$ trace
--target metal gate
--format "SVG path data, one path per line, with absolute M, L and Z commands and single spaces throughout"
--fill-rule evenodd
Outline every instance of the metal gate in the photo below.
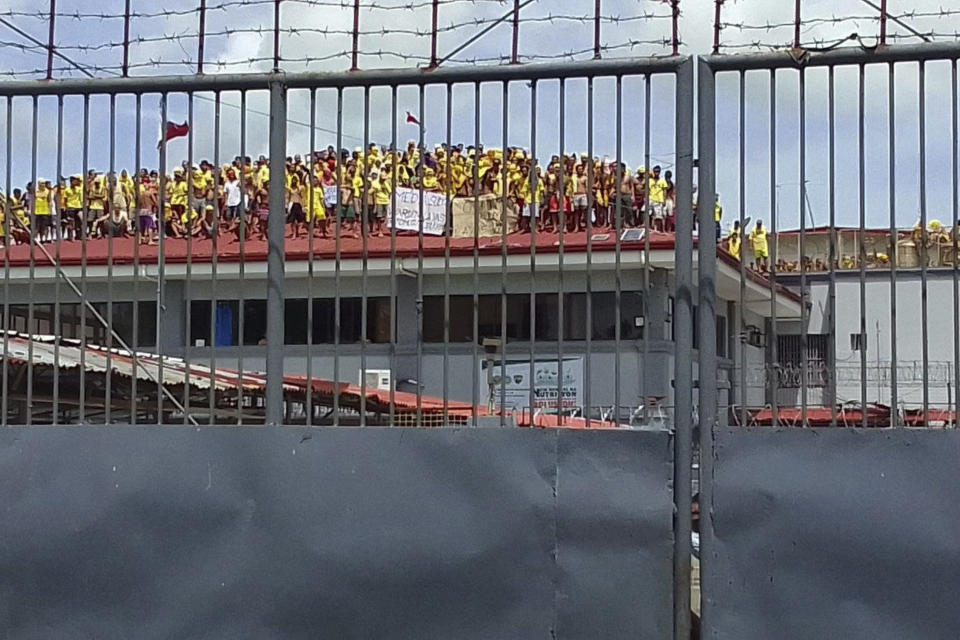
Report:
M 692 489 L 693 353 L 693 60 L 676 57 L 459 69 L 260 74 L 5 83 L 6 195 L 28 161 L 33 205 L 20 217 L 16 199 L 5 197 L 2 406 L 7 432 L 0 472 L 13 513 L 3 538 L 23 541 L 1 556 L 9 599 L 3 626 L 28 635 L 77 623 L 93 633 L 129 633 L 134 619 L 160 635 L 177 635 L 181 625 L 115 585 L 140 584 L 164 568 L 144 558 L 172 558 L 178 572 L 156 598 L 180 611 L 184 588 L 206 607 L 227 594 L 239 621 L 209 619 L 207 629 L 357 630 L 359 611 L 380 610 L 384 617 L 364 623 L 368 634 L 387 633 L 392 615 L 408 637 L 482 637 L 520 635 L 686 637 L 690 621 L 690 518 Z M 114 215 L 128 162 L 136 175 L 154 154 L 146 141 L 155 122 L 163 123 L 156 181 L 156 246 L 148 221 L 129 238 Z M 673 156 L 676 234 L 666 233 L 662 203 L 641 200 L 635 169 L 656 164 L 657 143 Z M 56 178 L 79 159 L 81 188 L 67 178 L 52 213 L 36 207 L 48 126 L 56 131 Z M 237 172 L 246 189 L 248 160 L 258 145 L 269 145 L 269 159 L 251 170 L 254 191 L 222 209 L 237 225 L 208 228 L 218 191 Z M 108 546 L 91 546 L 64 530 L 58 499 L 104 516 L 85 530 Z M 454 199 L 455 136 L 467 130 L 474 192 Z M 301 153 L 309 158 L 311 184 L 297 220 L 289 185 Z M 399 188 L 403 126 L 418 131 L 406 151 L 418 155 L 411 188 Z M 336 140 L 332 175 L 313 176 L 320 130 Z M 148 216 L 151 178 L 136 176 L 129 215 Z M 344 426 L 490 427 L 474 431 L 326 430 Z M 78 580 L 56 587 L 54 577 L 83 556 L 103 558 L 81 569 Z M 344 178 L 351 161 L 340 154 L 348 139 L 357 140 L 360 183 Z M 444 125 L 432 166 L 426 160 L 427 121 Z M 22 479 L 39 475 L 66 493 L 34 495 Z M 290 603 L 326 602 L 323 613 L 296 621 Z M 537 175 L 544 147 L 562 157 L 555 175 Z M 519 143 L 509 113 L 529 109 L 528 137 Z M 582 174 L 566 158 L 570 139 L 585 141 Z M 390 506 L 383 529 L 355 504 Z M 89 614 L 119 600 L 133 618 Z M 265 565 L 249 561 L 273 538 L 277 554 Z M 596 164 L 595 136 L 603 135 L 614 156 Z M 254 577 L 272 570 L 276 589 L 265 593 Z M 170 150 L 179 134 L 187 139 L 181 167 Z M 353 525 L 371 530 L 369 544 L 353 545 Z M 309 136 L 292 137 L 287 124 L 306 121 Z M 309 566 L 337 577 L 316 583 L 304 570 Z M 449 616 L 431 614 L 434 605 L 456 602 Z M 526 201 L 503 185 L 527 182 Z M 463 523 L 488 520 L 464 539 Z M 190 570 L 197 557 L 209 558 L 213 568 Z M 372 168 L 393 179 L 382 192 Z M 56 558 L 43 551 L 48 543 L 66 551 Z M 305 562 L 293 548 L 302 542 L 312 560 Z M 435 512 L 422 501 L 436 487 Z M 299 539 L 304 526 L 323 541 Z M 378 574 L 387 586 L 363 587 Z M 493 194 L 476 188 L 486 176 Z M 604 219 L 591 212 L 604 199 Z M 443 526 L 445 510 L 458 525 Z
M 700 431 L 701 479 L 702 624 L 706 636 L 719 638 L 898 637 L 950 637 L 957 624 L 954 608 L 943 598 L 954 582 L 947 568 L 957 564 L 950 533 L 960 520 L 960 511 L 935 497 L 955 465 L 956 433 L 930 427 L 955 427 L 958 350 L 957 185 L 957 45 L 929 45 L 705 57 L 699 61 L 700 225 L 713 213 L 718 173 L 738 188 L 735 224 L 717 251 L 700 252 L 700 379 L 720 380 L 726 400 L 700 385 L 700 418 L 714 427 Z M 712 345 L 712 273 L 740 245 L 737 334 L 731 334 L 732 361 L 719 367 Z M 750 280 L 760 274 L 771 292 L 785 286 L 801 296 L 796 314 L 777 309 L 772 295 L 768 322 L 761 322 L 751 301 Z M 769 236 L 755 230 L 760 218 L 768 222 Z

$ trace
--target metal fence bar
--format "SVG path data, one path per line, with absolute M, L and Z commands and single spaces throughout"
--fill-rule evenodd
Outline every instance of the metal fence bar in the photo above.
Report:
M 768 248 L 769 258 L 769 268 L 768 272 L 771 313 L 770 325 L 771 331 L 768 354 L 769 360 L 768 369 L 773 373 L 769 377 L 771 412 L 772 410 L 772 424 L 779 425 L 778 398 L 778 343 L 776 297 L 776 281 L 778 244 L 777 239 L 777 210 L 778 206 L 776 160 L 777 141 L 776 132 L 777 115 L 776 100 L 776 70 L 771 69 L 769 82 L 770 92 L 770 186 L 771 208 L 771 223 L 769 229 L 769 234 L 774 240 Z
M 334 260 L 334 287 L 335 291 L 334 306 L 334 338 L 333 379 L 336 386 L 340 383 L 340 346 L 341 324 L 341 248 L 342 224 L 346 217 L 345 208 L 353 205 L 352 194 L 352 186 L 348 191 L 348 185 L 344 180 L 350 177 L 343 172 L 343 159 L 339 156 L 343 140 L 343 87 L 337 87 L 337 149 L 338 159 L 336 164 L 337 176 L 337 204 L 334 235 L 335 243 Z M 340 422 L 340 393 L 336 390 L 333 395 L 333 425 L 338 426 Z
M 24 196 L 25 200 L 29 196 L 29 211 L 28 215 L 30 240 L 27 329 L 28 334 L 34 333 L 35 268 L 35 246 L 40 241 L 37 214 L 38 175 L 37 166 L 38 140 L 38 97 L 35 96 L 32 101 L 31 138 L 31 181 L 30 186 L 32 193 L 28 189 Z M 33 416 L 34 340 L 30 340 L 28 344 L 28 360 L 26 364 L 26 425 L 32 424 Z M 81 381 L 81 394 L 84 387 Z M 84 407 L 81 403 L 81 415 Z
M 564 425 L 564 419 L 562 407 L 563 389 L 563 345 L 566 335 L 565 300 L 567 296 L 564 284 L 564 238 L 567 221 L 567 206 L 565 166 L 565 124 L 566 90 L 565 79 L 561 78 L 559 82 L 559 141 L 558 150 L 560 161 L 556 196 L 559 203 L 558 242 L 558 329 L 557 352 L 557 411 L 559 424 Z
M 835 152 L 836 140 L 835 77 L 835 69 L 832 65 L 828 70 L 828 161 L 829 223 L 830 227 L 829 248 L 829 268 L 828 300 L 829 326 L 828 330 L 829 354 L 829 362 L 835 366 L 837 354 L 836 341 L 836 316 L 837 312 L 836 297 L 836 271 L 837 249 L 835 182 L 836 178 L 836 163 Z M 837 423 L 837 374 L 832 369 L 829 373 L 829 393 L 831 409 L 831 426 L 835 427 Z
M 312 426 L 314 409 L 313 392 L 314 324 L 314 304 L 313 289 L 315 274 L 314 234 L 317 217 L 321 215 L 325 216 L 325 200 L 323 196 L 323 189 L 316 171 L 314 152 L 316 148 L 316 88 L 310 88 L 310 123 L 309 146 L 307 157 L 308 165 L 308 189 L 309 199 L 306 204 L 309 220 L 307 227 L 308 241 L 307 307 L 306 356 L 306 369 L 307 387 L 304 407 L 306 426 Z M 316 204 L 318 190 L 320 197 L 319 210 Z M 324 225 L 324 237 L 326 228 Z
M 122 77 L 128 77 L 129 69 L 129 56 L 130 34 L 131 8 L 131 0 L 125 0 L 124 19 L 123 53 L 122 70 Z
M 647 306 L 650 293 L 650 238 L 651 226 L 650 222 L 652 207 L 650 174 L 651 170 L 650 144 L 651 132 L 651 75 L 644 75 L 644 148 L 643 152 L 644 160 L 644 173 L 641 177 L 645 195 L 643 218 L 643 257 L 641 312 L 643 318 L 642 349 L 643 365 L 641 369 L 640 390 L 640 395 L 642 406 L 642 419 L 645 425 L 649 418 L 649 396 L 648 392 L 649 356 L 649 347 L 647 319 Z M 621 316 L 619 311 L 615 319 L 617 323 L 621 323 Z
M 10 292 L 10 260 L 9 256 L 13 209 L 12 199 L 13 195 L 12 186 L 12 177 L 13 97 L 8 95 L 6 102 L 6 122 L 5 133 L 6 137 L 5 152 L 5 191 L 8 196 L 4 200 L 4 218 L 3 222 L 4 232 L 3 240 L 4 248 L 4 292 Z M 2 397 L 0 397 L 0 408 L 4 417 L 9 416 L 9 358 L 4 357 L 2 364 Z M 9 352 L 9 332 L 12 327 L 10 315 L 10 297 L 8 293 L 3 298 L 3 342 L 4 354 Z
M 929 259 L 927 224 L 926 163 L 926 118 L 925 107 L 926 103 L 925 62 L 921 61 L 919 69 L 919 81 L 918 85 L 919 103 L 919 174 L 921 241 L 921 329 L 923 374 L 922 393 L 923 415 L 923 426 L 929 428 L 929 381 L 928 374 L 929 352 L 928 305 L 928 289 L 927 274 Z
M 692 398 L 693 386 L 692 363 L 693 293 L 693 242 L 692 181 L 694 98 L 694 62 L 688 59 L 681 64 L 676 73 L 676 161 L 677 165 L 676 196 L 677 203 L 675 251 L 675 307 L 673 320 L 675 328 L 674 355 L 674 375 L 675 435 L 673 472 L 675 509 L 673 562 L 674 570 L 674 638 L 678 640 L 690 638 L 690 604 L 692 468 L 693 451 Z M 618 77 L 618 156 L 619 160 L 620 112 L 619 81 Z M 708 514 L 712 503 L 700 498 L 701 510 L 706 505 Z M 710 563 L 701 561 L 701 575 L 710 568 Z M 701 76 L 709 71 L 701 66 Z M 619 401 L 619 383 L 616 394 Z
M 419 163 L 417 169 L 419 198 L 418 203 L 419 210 L 418 214 L 417 255 L 418 264 L 417 275 L 417 294 L 418 308 L 416 354 L 416 427 L 423 427 L 423 343 L 424 335 L 423 310 L 424 288 L 423 260 L 424 246 L 423 242 L 424 216 L 424 205 L 425 145 L 425 130 L 422 123 L 419 127 L 418 143 L 420 151 Z M 418 89 L 418 106 L 420 118 L 425 118 L 425 103 L 424 88 L 422 84 Z
M 360 0 L 354 0 L 353 21 L 353 34 L 351 71 L 355 71 L 358 70 L 359 39 L 359 26 Z M 338 150 L 340 148 L 338 144 Z
M 622 273 L 621 254 L 622 230 L 624 226 L 624 199 L 628 199 L 627 208 L 632 207 L 633 193 L 625 194 L 623 188 L 624 182 L 630 178 L 624 175 L 623 150 L 623 114 L 622 75 L 617 74 L 616 79 L 616 112 L 615 119 L 616 145 L 616 172 L 615 197 L 614 278 L 614 309 L 615 317 L 619 317 L 621 313 Z M 621 325 L 618 321 L 614 326 L 614 404 L 611 415 L 614 423 L 619 422 L 619 414 L 621 403 Z M 679 242 L 676 246 L 676 252 L 680 253 Z
M 46 77 L 50 81 L 53 77 L 54 39 L 55 35 L 56 0 L 50 0 L 50 4 L 48 25 L 49 29 L 48 36 L 47 66 Z
M 739 310 L 738 326 L 740 339 L 738 340 L 740 369 L 739 385 L 740 389 L 740 407 L 738 425 L 747 425 L 747 411 L 746 352 L 746 322 L 744 318 L 746 291 L 746 261 L 744 252 L 748 249 L 745 245 L 746 177 L 746 88 L 746 72 L 742 70 L 739 73 L 739 137 L 739 233 L 736 237 L 739 244 L 739 290 L 738 294 Z
M 960 151 L 960 128 L 958 118 L 958 96 L 957 63 L 954 59 L 951 63 L 951 135 L 952 140 L 951 171 L 951 193 L 953 210 L 951 235 L 952 245 L 952 264 L 954 347 L 954 404 L 952 408 L 955 416 L 960 415 L 960 362 L 960 271 L 958 271 L 958 252 L 960 252 L 960 243 L 958 243 L 958 227 L 960 227 L 960 193 L 958 193 L 958 151 Z
M 896 274 L 898 262 L 897 250 L 896 199 L 896 176 L 897 170 L 895 149 L 896 145 L 895 71 L 895 64 L 891 61 L 888 65 L 888 134 L 889 192 L 890 260 L 890 327 L 891 370 L 890 374 L 892 427 L 899 426 L 897 347 L 897 297 Z
M 390 227 L 390 338 L 389 363 L 392 377 L 397 370 L 397 300 L 397 237 L 396 222 L 397 204 L 396 189 L 399 184 L 399 166 L 400 156 L 398 152 L 398 126 L 397 116 L 398 104 L 398 87 L 394 84 L 391 88 L 391 148 L 395 151 L 395 156 L 391 164 Z M 391 379 L 389 394 L 390 399 L 389 414 L 389 422 L 391 426 L 396 424 L 396 381 Z M 449 323 L 449 303 L 445 309 L 445 322 Z M 452 100 L 450 93 L 450 85 L 448 85 L 448 100 Z
M 701 65 L 698 77 L 698 157 L 699 161 L 698 188 L 698 323 L 699 341 L 698 352 L 700 452 L 700 505 L 707 505 L 706 511 L 701 511 L 701 575 L 710 568 L 710 552 L 712 544 L 712 511 L 713 430 L 716 422 L 718 401 L 716 327 L 716 297 L 715 278 L 717 255 L 713 232 L 716 223 L 714 218 L 715 192 L 715 161 L 716 131 L 715 76 L 706 65 Z M 701 603 L 701 619 L 709 622 L 711 601 L 708 593 Z
M 157 412 L 156 417 L 157 425 L 163 424 L 163 383 L 164 379 L 163 332 L 165 260 L 165 243 L 166 231 L 165 226 L 167 198 L 166 194 L 167 182 L 166 176 L 167 166 L 165 131 L 168 111 L 167 100 L 168 96 L 165 92 L 160 98 L 160 124 L 163 131 L 159 150 L 158 203 L 158 238 L 156 302 L 155 316 L 156 320 L 156 342 L 155 346 L 157 358 L 156 401 Z
M 134 234 L 132 298 L 133 299 L 132 322 L 131 367 L 132 365 L 130 408 L 130 420 L 132 424 L 136 425 L 138 421 L 138 382 L 137 373 L 139 361 L 138 352 L 141 337 L 139 331 L 140 309 L 139 289 L 140 269 L 140 253 L 141 235 L 144 231 L 140 222 L 139 214 L 141 210 L 141 204 L 145 204 L 149 198 L 141 203 L 141 181 L 139 175 L 134 182 L 134 196 L 138 214 L 136 230 Z M 142 95 L 138 93 L 135 96 L 135 125 L 134 156 L 135 170 L 139 170 L 141 163 Z M 162 222 L 162 211 L 158 211 L 156 218 Z M 129 13 L 129 1 L 126 9 Z
M 198 91 L 222 91 L 267 90 L 272 82 L 282 80 L 287 89 L 336 88 L 393 85 L 423 86 L 428 84 L 465 83 L 464 71 L 456 67 L 440 67 L 427 73 L 420 69 L 359 70 L 353 73 L 335 72 L 264 73 L 151 76 L 133 78 L 113 77 L 91 79 L 67 78 L 41 83 L 34 80 L 11 80 L 0 83 L 0 96 L 71 95 L 114 93 L 164 93 Z M 624 57 L 611 59 L 490 66 L 478 66 L 469 70 L 469 82 L 495 82 L 542 79 L 552 80 L 616 75 L 625 73 L 638 74 L 674 73 L 683 61 L 683 57 L 643 58 Z M 908 60 L 912 55 L 927 59 L 960 57 L 960 44 L 932 43 L 916 49 L 911 46 L 891 47 L 875 54 L 880 62 L 895 56 Z M 800 64 L 785 54 L 783 59 L 774 54 L 749 55 L 750 68 L 763 68 L 759 61 L 769 62 L 768 66 L 797 68 Z M 841 62 L 846 57 L 833 53 L 810 54 L 810 65 L 815 66 Z M 705 58 L 716 71 L 729 69 L 734 63 L 725 56 Z M 745 63 L 740 56 L 733 56 L 742 67 Z
M 64 219 L 66 215 L 63 190 L 65 186 L 62 179 L 63 169 L 63 110 L 64 102 L 62 94 L 58 99 L 57 132 L 57 167 L 56 171 L 57 191 L 57 215 L 54 219 L 55 231 L 55 266 L 59 268 L 62 238 L 64 227 Z M 52 374 L 53 379 L 52 398 L 52 422 L 55 426 L 59 421 L 60 352 L 60 344 L 57 340 L 54 345 L 54 364 Z M 54 308 L 53 333 L 59 333 L 61 321 L 60 278 L 55 278 L 54 285 Z M 105 397 L 110 398 L 109 391 Z
M 266 423 L 270 426 L 280 426 L 284 420 L 283 376 L 284 372 L 284 310 L 285 266 L 284 239 L 285 183 L 284 177 L 287 117 L 287 89 L 281 82 L 273 82 L 270 88 L 270 164 L 275 174 L 271 176 L 269 189 L 268 254 L 267 294 Z
M 360 377 L 359 383 L 361 391 L 360 400 L 360 427 L 367 426 L 366 408 L 366 345 L 368 334 L 368 322 L 367 318 L 368 306 L 367 292 L 368 288 L 368 235 L 372 232 L 375 195 L 372 191 L 369 178 L 371 171 L 369 164 L 370 130 L 370 88 L 365 86 L 363 96 L 363 148 L 358 168 L 364 178 L 361 193 L 362 201 L 358 211 L 360 217 L 362 262 L 361 275 L 361 288 Z M 421 221 L 420 236 L 422 239 L 422 189 L 421 192 Z M 420 376 L 418 371 L 418 385 Z
M 240 206 L 240 221 L 238 243 L 239 256 L 240 260 L 238 266 L 240 283 L 245 282 L 245 246 L 248 229 L 248 216 L 251 221 L 257 207 L 255 199 L 249 199 L 247 194 L 245 169 L 247 161 L 246 150 L 246 92 L 242 91 L 240 97 L 240 154 L 241 158 L 240 177 L 242 191 Z M 243 424 L 244 382 L 244 361 L 245 323 L 245 288 L 241 285 L 238 289 L 238 324 L 237 339 L 238 349 L 236 413 L 237 424 Z
M 536 345 L 537 329 L 536 325 L 537 291 L 536 278 L 537 268 L 537 260 L 536 239 L 539 226 L 542 220 L 542 204 L 540 200 L 540 192 L 541 184 L 536 170 L 537 164 L 536 138 L 537 134 L 537 100 L 538 84 L 535 79 L 530 85 L 531 105 L 530 117 L 531 121 L 530 146 L 531 167 L 530 176 L 529 228 L 530 238 L 529 248 L 530 282 L 530 323 L 529 364 L 529 415 L 532 423 L 536 408 L 535 372 L 536 366 Z
M 507 352 L 508 344 L 507 321 L 508 306 L 507 285 L 507 211 L 509 191 L 508 152 L 508 134 L 509 84 L 505 82 L 501 85 L 502 91 L 501 116 L 502 122 L 502 143 L 503 157 L 501 169 L 501 223 L 500 246 L 501 252 L 500 295 L 500 337 L 501 343 L 500 352 L 500 418 L 501 426 L 505 425 L 506 417 Z
M 188 196 L 185 214 L 186 218 L 180 221 L 186 231 L 187 255 L 183 288 L 185 313 L 183 354 L 184 368 L 183 402 L 184 412 L 182 419 L 184 425 L 188 424 L 190 413 L 190 361 L 192 333 L 191 328 L 191 320 L 193 316 L 192 301 L 192 243 L 194 223 L 194 215 L 199 207 L 202 215 L 205 199 L 197 199 L 197 184 L 194 167 L 196 160 L 194 153 L 194 93 L 187 93 L 188 124 L 187 145 L 187 161 L 186 176 Z
M 117 189 L 121 187 L 116 176 L 116 95 L 111 93 L 109 108 L 109 124 L 110 128 L 109 141 L 109 171 L 107 179 L 107 195 L 110 200 L 108 204 L 110 217 L 105 223 L 107 231 L 107 292 L 106 315 L 107 322 L 106 331 L 106 367 L 104 393 L 104 424 L 110 424 L 111 420 L 113 354 L 114 290 L 113 286 L 114 275 L 113 271 L 114 255 L 114 228 L 117 218 L 117 213 L 114 209 L 117 202 L 116 193 Z
M 199 0 L 198 18 L 199 22 L 198 29 L 198 44 L 197 67 L 197 74 L 203 74 L 204 52 L 205 22 L 206 18 L 206 0 Z
M 211 279 L 210 310 L 209 319 L 210 323 L 209 348 L 210 352 L 209 369 L 209 381 L 210 385 L 208 397 L 209 424 L 214 425 L 217 421 L 216 402 L 217 394 L 215 382 L 216 353 L 217 343 L 217 315 L 218 245 L 222 227 L 220 221 L 218 195 L 222 180 L 225 186 L 227 175 L 221 174 L 220 161 L 221 121 L 221 96 L 218 90 L 214 96 L 214 136 L 213 140 L 214 148 L 214 196 L 218 209 L 218 213 L 214 222 L 215 226 L 211 239 Z M 228 205 L 225 187 L 223 191 L 224 206 Z M 241 164 L 241 199 L 243 198 L 242 175 L 242 161 Z
M 592 268 L 593 264 L 593 219 L 596 208 L 594 158 L 594 97 L 593 78 L 589 77 L 587 81 L 587 152 L 588 160 L 586 169 L 587 209 L 585 213 L 586 239 L 586 267 L 585 272 L 586 312 L 585 324 L 587 328 L 585 335 L 584 400 L 582 414 L 588 426 L 592 417 L 592 401 L 591 386 L 592 374 L 593 300 Z M 646 369 L 646 357 L 642 366 Z M 646 314 L 644 309 L 644 318 L 646 321 Z M 618 317 L 615 322 L 621 322 Z
M 273 45 L 273 67 L 274 71 L 279 71 L 280 67 L 280 10 L 282 0 L 275 0 L 274 5 L 274 22 Z
M 450 372 L 449 353 L 450 331 L 450 266 L 451 252 L 450 239 L 453 234 L 453 200 L 452 151 L 453 147 L 452 132 L 453 108 L 453 88 L 451 84 L 446 84 L 446 125 L 445 174 L 446 218 L 444 236 L 443 340 L 442 370 L 443 380 L 442 391 L 443 413 L 445 417 L 449 416 L 449 378 Z M 395 186 L 396 182 L 392 180 L 391 185 Z M 394 118 L 397 111 L 394 107 Z M 396 191 L 391 187 L 391 193 Z
M 864 238 L 866 223 L 865 157 L 865 68 L 862 63 L 859 67 L 858 90 L 858 195 L 859 216 L 858 220 L 859 230 L 858 238 L 859 286 L 860 303 L 859 314 L 859 329 L 862 341 L 860 353 L 861 377 L 861 413 L 862 425 L 865 429 L 868 425 L 867 408 L 867 350 L 866 346 L 867 328 L 866 265 L 866 255 Z
M 479 193 L 479 157 L 473 164 L 474 204 L 472 255 L 473 259 L 472 272 L 473 277 L 472 290 L 472 377 L 472 420 L 473 426 L 479 426 L 478 406 L 479 402 L 479 354 L 478 350 L 479 336 Z M 480 107 L 481 101 L 481 82 L 474 82 L 474 146 L 478 154 L 480 149 L 481 131 Z M 488 376 L 493 374 L 488 370 Z
M 807 297 L 806 240 L 806 229 L 807 223 L 806 208 L 807 204 L 806 171 L 806 69 L 801 69 L 799 73 L 799 144 L 800 204 L 799 208 L 800 220 L 799 248 L 800 268 L 800 283 L 801 296 Z M 808 314 L 806 304 L 801 304 L 800 362 L 801 366 L 801 424 L 807 426 L 808 386 Z M 799 0 L 797 8 L 799 18 Z

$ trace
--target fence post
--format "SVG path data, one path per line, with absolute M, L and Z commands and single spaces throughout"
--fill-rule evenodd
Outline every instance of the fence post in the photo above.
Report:
M 698 72 L 698 201 L 697 206 L 698 228 L 698 260 L 699 392 L 700 462 L 699 466 L 701 577 L 711 570 L 712 526 L 713 430 L 717 420 L 718 382 L 716 335 L 716 302 L 715 279 L 717 252 L 715 237 L 717 225 L 713 211 L 716 203 L 715 182 L 715 148 L 716 142 L 715 113 L 715 76 L 708 63 L 701 60 Z M 710 594 L 701 594 L 701 622 L 706 629 L 711 613 Z
M 677 70 L 676 129 L 676 198 L 677 204 L 675 252 L 675 271 L 676 283 L 674 321 L 675 325 L 675 339 L 674 402 L 675 408 L 674 489 L 675 514 L 674 531 L 674 638 L 689 638 L 690 624 L 692 457 L 692 329 L 693 325 L 692 240 L 692 180 L 694 93 L 694 70 L 693 59 L 686 59 Z
M 267 294 L 266 425 L 275 426 L 282 424 L 284 415 L 283 383 L 284 365 L 283 355 L 284 331 L 284 288 L 285 272 L 284 257 L 285 201 L 286 131 L 287 114 L 286 101 L 286 87 L 279 78 L 270 82 L 270 164 L 272 168 L 269 187 L 269 197 Z
M 199 11 L 198 44 L 198 59 L 197 74 L 203 74 L 204 50 L 204 36 L 205 28 L 206 6 L 206 0 L 200 0 Z
M 51 80 L 53 76 L 54 39 L 55 33 L 56 0 L 50 0 L 49 19 L 49 28 L 47 60 L 47 80 Z

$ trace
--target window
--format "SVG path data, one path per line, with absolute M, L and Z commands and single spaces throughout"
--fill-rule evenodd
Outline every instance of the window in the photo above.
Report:
M 89 344 L 104 345 L 111 343 L 113 347 L 120 348 L 119 342 L 111 337 L 107 329 L 88 306 L 77 303 L 60 303 L 59 308 L 59 326 L 57 326 L 57 309 L 55 303 L 33 304 L 32 324 L 28 305 L 10 305 L 10 329 L 24 333 L 44 335 L 56 335 L 61 338 L 79 339 L 83 336 Z M 129 346 L 154 346 L 156 342 L 156 303 L 140 301 L 138 305 L 137 322 L 138 327 L 137 338 L 138 345 L 134 345 L 134 325 L 133 302 L 114 302 L 111 307 L 105 302 L 93 303 L 93 307 L 100 316 L 110 321 L 113 331 Z M 112 309 L 112 319 L 107 317 Z
M 534 316 L 535 340 L 540 341 L 557 341 L 561 329 L 559 296 L 554 293 L 536 293 Z M 592 297 L 591 320 L 591 335 L 593 340 L 614 340 L 616 335 L 616 296 L 614 292 L 593 292 Z M 467 343 L 472 341 L 474 316 L 473 295 L 449 296 L 449 339 L 451 343 Z M 508 341 L 530 341 L 531 304 L 529 294 L 509 294 L 507 298 L 506 321 L 506 336 Z M 566 293 L 563 299 L 563 335 L 565 340 L 582 341 L 586 339 L 587 325 L 587 296 L 582 293 Z M 502 298 L 500 294 L 479 295 L 476 313 L 479 340 L 486 338 L 501 338 L 503 331 Z M 644 322 L 641 293 L 621 292 L 620 320 L 621 340 L 642 339 Z M 444 336 L 444 296 L 426 296 L 423 305 L 424 341 L 428 343 L 442 343 Z
M 717 315 L 716 320 L 716 348 L 718 357 L 727 358 L 727 343 L 728 339 L 726 317 Z
M 214 330 L 211 330 L 211 300 L 192 300 L 189 324 L 189 340 L 192 346 L 208 346 L 212 344 L 219 347 L 236 345 L 239 328 L 239 301 L 217 301 L 216 312 L 214 319 Z
M 850 347 L 851 351 L 863 351 L 867 350 L 867 335 L 863 333 L 852 333 L 850 336 Z
M 804 357 L 806 361 L 807 381 L 807 386 L 826 386 L 828 373 L 829 343 L 830 336 L 826 334 L 808 334 L 806 340 L 806 352 L 802 348 L 800 335 L 777 335 L 777 359 L 779 366 L 778 385 L 784 388 L 799 388 L 801 384 Z

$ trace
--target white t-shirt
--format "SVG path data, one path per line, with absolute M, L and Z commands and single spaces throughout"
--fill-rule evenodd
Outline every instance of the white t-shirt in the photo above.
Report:
M 224 186 L 226 198 L 226 205 L 229 207 L 239 206 L 241 201 L 241 191 L 240 184 L 238 180 L 227 181 Z

